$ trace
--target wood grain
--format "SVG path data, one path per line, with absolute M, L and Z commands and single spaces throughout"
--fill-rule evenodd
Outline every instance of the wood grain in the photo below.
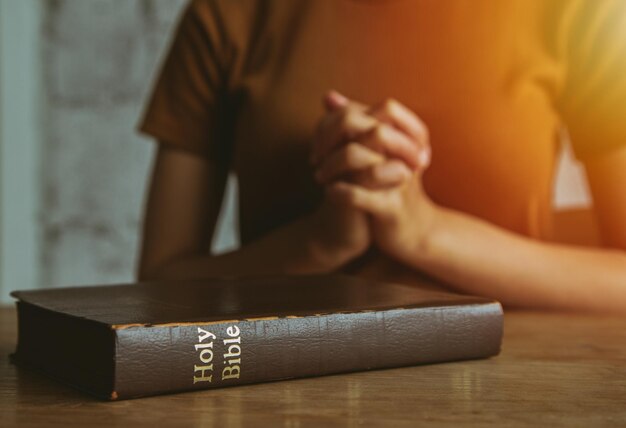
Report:
M 550 313 L 508 312 L 505 317 L 505 336 L 502 355 L 491 359 L 332 376 L 180 394 L 117 402 L 102 402 L 9 363 L 8 355 L 14 348 L 16 340 L 16 316 L 13 308 L 2 308 L 0 312 L 0 425 L 4 427 L 70 426 L 143 426 L 262 427 L 353 427 L 372 426 L 413 427 L 421 423 L 430 426 L 582 426 L 626 426 L 626 319 Z

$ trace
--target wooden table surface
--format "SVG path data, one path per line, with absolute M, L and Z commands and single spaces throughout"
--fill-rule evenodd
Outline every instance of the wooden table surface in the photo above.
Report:
M 16 314 L 12 308 L 1 308 L 0 313 L 0 427 L 21 426 L 126 426 L 287 427 L 291 428 L 310 427 L 380 426 L 403 427 L 422 425 L 437 426 L 508 425 L 561 426 L 626 426 L 626 319 L 562 314 L 513 312 L 505 315 L 505 336 L 501 355 L 487 360 L 461 362 L 296 380 L 115 402 L 102 402 L 9 363 L 8 354 L 13 351 L 16 341 Z

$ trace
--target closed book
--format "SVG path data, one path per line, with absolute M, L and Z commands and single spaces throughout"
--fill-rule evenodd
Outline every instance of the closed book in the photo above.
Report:
M 113 400 L 175 392 L 412 365 L 489 357 L 499 353 L 503 328 L 502 309 L 499 303 L 486 299 L 342 275 L 273 277 L 79 287 L 12 292 L 18 300 L 18 344 L 13 360 L 101 398 Z

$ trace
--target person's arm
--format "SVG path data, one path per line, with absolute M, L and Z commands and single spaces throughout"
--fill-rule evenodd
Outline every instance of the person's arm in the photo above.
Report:
M 145 213 L 143 240 L 138 276 L 140 280 L 188 279 L 238 275 L 319 273 L 337 270 L 365 252 L 370 245 L 369 227 L 366 214 L 349 206 L 335 186 L 327 186 L 324 200 L 314 212 L 279 228 L 236 251 L 216 256 L 210 254 L 210 245 L 219 213 L 228 171 L 225 167 L 204 157 L 191 154 L 162 144 L 159 149 L 152 175 Z M 336 110 L 331 98 L 324 100 L 328 111 L 322 118 L 314 138 L 317 146 L 339 139 L 341 135 L 363 133 L 375 126 L 376 120 L 369 117 L 359 108 Z M 377 183 L 384 187 L 394 186 L 406 178 L 393 173 L 377 177 Z M 356 162 L 370 162 L 372 158 L 360 158 L 358 154 L 350 158 Z M 380 162 L 383 158 L 375 154 L 373 162 Z M 377 144 L 375 136 L 370 136 L 372 143 Z
M 313 216 L 309 216 L 285 226 L 238 250 L 217 256 L 210 255 L 210 245 L 218 217 L 228 171 L 204 158 L 162 145 L 159 149 L 153 170 L 145 212 L 142 249 L 140 258 L 138 276 L 139 280 L 178 280 L 240 275 L 250 275 L 272 273 L 304 273 L 326 271 L 335 267 L 335 260 L 329 260 L 330 251 L 324 252 L 316 234 Z M 337 262 L 343 262 L 337 253 Z
M 626 313 L 626 253 L 623 249 L 577 247 L 544 242 L 517 235 L 468 215 L 439 207 L 434 207 L 434 221 L 421 242 L 414 242 L 414 247 L 401 250 L 394 255 L 407 264 L 444 280 L 460 291 L 492 297 L 509 306 L 536 308 L 585 310 L 600 312 L 617 312 Z
M 372 215 L 372 238 L 384 252 L 403 263 L 445 281 L 458 291 L 492 297 L 509 306 L 626 313 L 626 202 L 626 149 L 621 149 L 587 164 L 606 248 L 586 248 L 543 242 L 515 234 L 480 219 L 436 205 L 428 197 L 421 187 L 421 173 L 426 164 L 403 184 L 390 189 L 380 190 L 371 185 L 374 176 L 362 181 L 343 182 L 341 188 L 350 204 Z M 333 169 L 332 159 L 346 147 L 342 147 L 326 158 L 323 164 Z M 345 171 L 356 167 L 344 164 L 339 172 L 345 175 Z M 337 179 L 332 171 L 326 170 L 328 179 Z M 426 148 L 428 143 L 415 141 L 416 146 Z M 399 103 L 393 103 L 397 111 Z

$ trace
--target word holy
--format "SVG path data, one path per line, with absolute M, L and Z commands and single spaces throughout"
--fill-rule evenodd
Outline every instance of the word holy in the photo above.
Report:
M 195 349 L 198 353 L 198 357 L 202 365 L 194 364 L 194 384 L 201 382 L 212 382 L 214 366 L 214 349 L 213 344 L 217 337 L 211 332 L 198 326 L 198 342 L 195 346 Z M 223 354 L 224 366 L 221 373 L 221 380 L 239 379 L 240 375 L 241 357 L 241 341 L 240 330 L 238 326 L 234 325 L 229 327 L 225 330 L 229 338 L 223 339 L 223 344 L 227 351 Z

